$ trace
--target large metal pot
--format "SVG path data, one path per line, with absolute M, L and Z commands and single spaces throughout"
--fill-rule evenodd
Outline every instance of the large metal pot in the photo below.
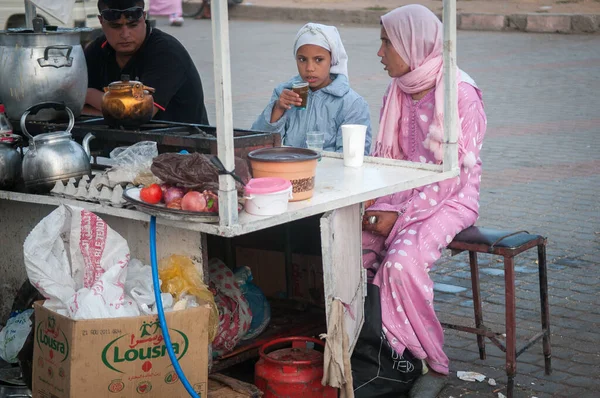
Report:
M 25 386 L 19 386 L 3 384 L 0 384 L 0 398 L 31 398 L 32 396 L 30 390 Z
M 20 136 L 13 134 L 0 135 L 0 189 L 9 189 L 14 187 L 21 177 L 21 168 L 22 166 L 21 155 L 16 148 L 21 139 Z
M 22 172 L 25 186 L 29 192 L 49 192 L 58 180 L 65 183 L 71 178 L 78 179 L 85 175 L 91 175 L 89 141 L 95 137 L 90 132 L 83 138 L 83 147 L 73 140 L 70 132 L 74 124 L 74 116 L 71 110 L 62 103 L 42 103 L 27 109 L 20 120 L 21 131 L 29 138 L 29 147 L 23 158 Z M 39 111 L 50 107 L 59 110 L 66 110 L 69 116 L 69 124 L 66 131 L 62 132 L 43 133 L 33 137 L 29 134 L 26 128 L 26 120 L 29 114 L 35 115 Z
M 108 125 L 112 127 L 136 128 L 152 120 L 154 105 L 152 93 L 154 93 L 156 89 L 143 85 L 140 81 L 130 80 L 128 75 L 122 75 L 121 81 L 111 82 L 109 86 L 104 88 L 105 94 L 103 95 L 101 107 L 103 116 Z
M 19 120 L 27 108 L 39 103 L 49 101 L 62 101 L 72 110 L 75 116 L 79 116 L 84 105 L 88 82 L 87 67 L 83 50 L 80 44 L 81 29 L 65 29 L 59 28 L 55 31 L 43 31 L 36 33 L 31 30 L 18 29 L 5 31 L 0 31 L 0 100 L 5 104 L 8 117 L 12 120 Z M 36 116 L 36 120 L 52 120 L 58 116 L 54 111 L 47 110 Z
M 32 396 L 30 390 L 25 384 L 22 377 L 20 369 L 17 367 L 8 367 L 0 365 L 0 398 L 31 398 Z

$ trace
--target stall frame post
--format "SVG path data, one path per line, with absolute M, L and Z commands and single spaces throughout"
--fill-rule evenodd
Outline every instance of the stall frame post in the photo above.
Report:
M 443 0 L 443 22 L 444 36 L 443 40 L 444 84 L 444 148 L 443 171 L 451 171 L 459 168 L 458 157 L 458 135 L 459 131 L 458 116 L 457 89 L 456 39 L 457 37 L 456 30 L 456 0 Z
M 232 94 L 229 37 L 228 22 L 228 0 L 218 0 L 211 3 L 212 11 L 212 22 L 215 90 L 216 107 L 217 155 L 227 171 L 234 171 L 235 166 L 232 103 Z M 234 178 L 230 175 L 225 174 L 219 176 L 219 214 L 221 226 L 232 226 L 238 224 L 238 212 L 237 193 Z

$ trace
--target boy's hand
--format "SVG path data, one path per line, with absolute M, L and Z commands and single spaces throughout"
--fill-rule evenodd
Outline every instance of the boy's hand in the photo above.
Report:
M 301 106 L 302 102 L 300 96 L 296 93 L 288 89 L 284 89 L 276 103 L 277 107 L 284 111 L 292 108 L 292 106 Z

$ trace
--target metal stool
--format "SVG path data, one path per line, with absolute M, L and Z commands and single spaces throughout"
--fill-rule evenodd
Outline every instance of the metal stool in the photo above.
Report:
M 545 371 L 546 375 L 551 375 L 551 354 L 549 309 L 547 279 L 546 254 L 546 238 L 523 231 L 511 232 L 473 226 L 460 232 L 448 246 L 452 251 L 452 256 L 464 251 L 469 252 L 475 321 L 476 328 L 442 323 L 443 327 L 476 334 L 480 357 L 483 361 L 486 357 L 485 346 L 485 336 L 489 339 L 506 354 L 506 370 L 508 378 L 507 393 L 509 398 L 513 398 L 514 378 L 516 374 L 516 358 L 541 339 L 543 339 L 543 352 L 545 359 Z M 516 333 L 516 311 L 515 288 L 514 257 L 518 254 L 537 246 L 538 252 L 542 331 L 531 338 L 521 349 L 517 350 Z M 505 317 L 506 339 L 505 345 L 500 340 L 503 334 L 490 331 L 484 324 L 483 319 L 477 253 L 486 253 L 504 256 L 505 292 Z

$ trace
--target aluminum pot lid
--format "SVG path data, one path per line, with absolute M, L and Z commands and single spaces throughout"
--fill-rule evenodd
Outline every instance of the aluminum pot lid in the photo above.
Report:
M 18 367 L 9 367 L 5 368 L 0 368 L 0 382 L 18 386 L 24 386 L 26 385 L 22 378 L 21 369 Z
M 44 27 L 43 32 L 35 32 L 31 29 L 25 28 L 12 28 L 5 30 L 0 30 L 0 35 L 24 35 L 22 34 L 31 35 L 57 35 L 74 34 L 79 35 L 82 33 L 92 32 L 94 30 L 92 28 L 86 27 L 70 28 L 48 25 Z
M 265 148 L 254 150 L 248 154 L 248 158 L 255 161 L 284 163 L 297 162 L 320 159 L 321 155 L 316 151 L 304 148 L 290 147 L 275 147 L 273 148 Z

